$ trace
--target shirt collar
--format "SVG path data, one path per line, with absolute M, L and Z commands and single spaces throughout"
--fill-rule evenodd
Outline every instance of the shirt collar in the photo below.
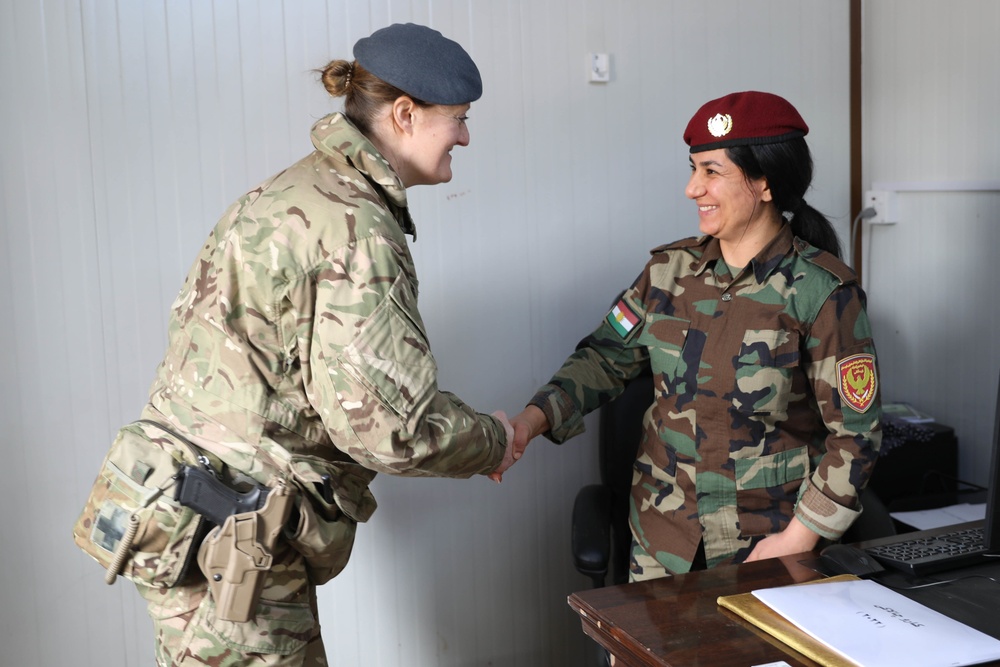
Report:
M 404 233 L 410 234 L 415 241 L 415 226 L 409 212 L 405 188 L 397 174 L 371 141 L 341 112 L 336 112 L 321 119 L 314 124 L 311 135 L 313 145 L 318 150 L 339 161 L 344 162 L 363 174 L 379 187 L 388 206 Z
M 714 267 L 717 262 L 724 261 L 722 256 L 721 249 L 718 239 L 707 235 L 698 240 L 703 249 L 701 257 L 694 269 L 695 275 L 700 275 L 711 267 Z
M 777 268 L 789 253 L 792 248 L 793 235 L 789 224 L 783 223 L 777 235 L 752 259 L 751 263 L 755 278 L 758 284 L 763 284 Z
M 793 236 L 789 224 L 782 224 L 778 233 L 750 262 L 755 279 L 758 284 L 763 284 L 776 269 L 787 255 L 792 247 Z M 718 262 L 724 262 L 719 241 L 715 238 L 710 236 L 704 236 L 701 240 L 704 249 L 702 255 L 695 268 L 695 274 L 700 275 Z M 736 270 L 740 267 L 730 267 Z

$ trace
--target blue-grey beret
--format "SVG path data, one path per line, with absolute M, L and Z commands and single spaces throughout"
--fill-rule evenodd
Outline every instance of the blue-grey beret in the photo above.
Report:
M 358 40 L 353 49 L 355 60 L 364 68 L 387 83 L 420 100 L 431 104 L 454 105 L 472 103 L 482 95 L 482 82 L 479 70 L 467 52 L 457 43 L 445 37 L 439 32 L 428 27 L 411 23 L 394 24 L 376 31 L 368 37 Z

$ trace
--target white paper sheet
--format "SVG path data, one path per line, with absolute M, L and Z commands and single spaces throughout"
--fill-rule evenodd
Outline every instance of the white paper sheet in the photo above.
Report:
M 924 530 L 953 525 L 985 518 L 986 503 L 975 504 L 963 503 L 936 509 L 929 510 L 898 512 L 892 512 L 891 516 L 895 519 L 918 530 Z
M 855 663 L 868 667 L 959 667 L 1000 658 L 1000 641 L 943 615 L 870 580 L 859 580 L 754 590 L 753 595 L 805 632 Z

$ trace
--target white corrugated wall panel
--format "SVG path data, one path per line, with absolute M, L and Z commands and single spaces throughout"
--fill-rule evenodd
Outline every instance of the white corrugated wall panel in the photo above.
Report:
M 847 1 L 693 2 L 640 0 L 378 0 L 0 0 L 0 212 L 0 307 L 10 316 L 0 334 L 2 453 L 8 468 L 0 503 L 31 510 L 4 513 L 0 569 L 4 594 L 0 665 L 110 667 L 151 664 L 151 626 L 130 583 L 105 587 L 98 568 L 72 546 L 68 533 L 116 428 L 137 416 L 164 345 L 167 310 L 196 252 L 225 207 L 244 191 L 310 150 L 308 127 L 335 107 L 311 71 L 335 57 L 349 57 L 354 40 L 393 21 L 428 22 L 468 47 L 482 70 L 486 93 L 470 112 L 471 146 L 454 151 L 455 178 L 451 183 L 410 192 L 419 238 L 412 246 L 421 279 L 421 307 L 441 371 L 441 385 L 483 411 L 517 411 L 639 272 L 652 246 L 696 233 L 696 217 L 683 195 L 689 160 L 680 135 L 691 113 L 709 97 L 753 87 L 788 95 L 809 121 L 818 177 L 814 203 L 847 229 Z M 589 583 L 572 569 L 568 518 L 577 488 L 597 478 L 594 430 L 561 448 L 540 439 L 498 487 L 487 480 L 376 479 L 380 509 L 360 533 L 348 570 L 320 590 L 321 617 L 332 666 L 586 665 L 596 653 L 564 599 Z M 588 84 L 585 65 L 590 51 L 611 53 L 612 82 Z
M 961 0 L 945 4 L 928 0 L 881 0 L 864 2 L 864 180 L 866 187 L 899 184 L 897 225 L 870 227 L 865 254 L 865 280 L 880 359 L 884 399 L 909 402 L 955 429 L 960 443 L 959 472 L 962 479 L 981 484 L 986 483 L 1000 360 L 1000 311 L 996 306 L 995 254 L 1000 244 L 1000 128 L 993 118 L 1000 105 L 1000 45 L 994 37 L 1000 22 L 1000 4 L 983 0 Z M 963 183 L 993 182 L 994 191 L 965 191 Z

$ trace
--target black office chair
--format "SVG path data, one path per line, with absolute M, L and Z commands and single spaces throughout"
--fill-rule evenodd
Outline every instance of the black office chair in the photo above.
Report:
M 619 397 L 601 408 L 599 431 L 599 464 L 601 483 L 584 486 L 577 494 L 573 509 L 571 543 L 576 569 L 591 579 L 595 588 L 604 586 L 610 570 L 612 585 L 627 582 L 631 535 L 628 523 L 629 499 L 634 464 L 642 434 L 643 415 L 654 400 L 652 375 L 643 375 L 631 381 Z
M 863 510 L 860 516 L 843 535 L 841 542 L 851 543 L 887 537 L 897 534 L 896 525 L 884 504 L 871 488 L 867 487 L 860 493 L 860 500 Z
M 654 400 L 652 376 L 644 375 L 630 382 L 618 398 L 601 408 L 599 431 L 599 465 L 601 482 L 583 487 L 577 493 L 572 513 L 571 546 L 576 569 L 591 580 L 595 588 L 603 587 L 610 572 L 612 585 L 627 583 L 631 535 L 628 523 L 629 500 L 634 464 L 642 434 L 643 415 Z M 842 541 L 849 543 L 896 535 L 896 527 L 886 507 L 869 486 L 861 494 L 860 500 L 864 509 L 860 517 L 843 536 Z

